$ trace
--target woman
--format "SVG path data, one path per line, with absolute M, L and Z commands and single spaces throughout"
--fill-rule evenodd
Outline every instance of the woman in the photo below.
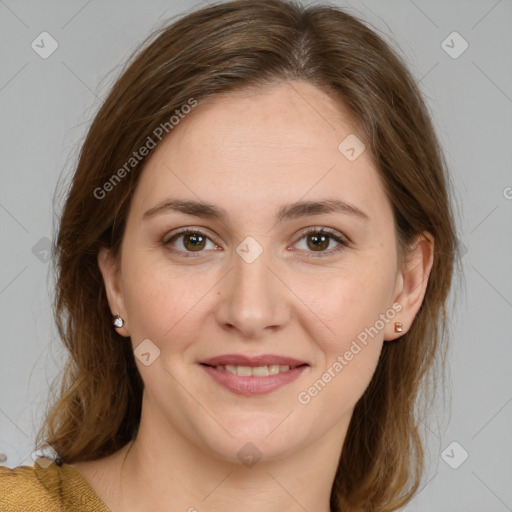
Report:
M 62 215 L 56 243 L 57 288 L 55 314 L 61 336 L 70 354 L 59 395 L 37 437 L 57 453 L 56 461 L 39 458 L 35 466 L 0 470 L 0 510 L 143 511 L 147 510 L 394 511 L 407 504 L 418 488 L 424 459 L 414 404 L 444 346 L 447 300 L 457 248 L 444 161 L 425 104 L 408 70 L 382 39 L 355 18 L 332 6 L 304 6 L 279 0 L 231 1 L 199 9 L 155 33 L 141 48 L 112 89 L 88 132 Z

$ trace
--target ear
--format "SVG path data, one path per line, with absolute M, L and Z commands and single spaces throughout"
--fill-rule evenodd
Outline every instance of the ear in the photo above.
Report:
M 109 249 L 101 247 L 98 253 L 98 265 L 103 277 L 107 298 L 112 315 L 119 314 L 124 321 L 123 327 L 115 328 L 116 332 L 122 336 L 129 337 L 128 323 L 124 301 L 120 285 L 120 271 L 118 262 Z
M 410 328 L 421 306 L 426 290 L 430 273 L 432 269 L 434 257 L 434 238 L 430 233 L 425 231 L 416 238 L 415 242 L 411 245 L 406 254 L 406 261 L 398 274 L 394 293 L 395 297 L 394 300 L 395 304 L 393 308 L 398 312 L 393 321 L 387 324 L 384 334 L 384 340 L 389 341 L 399 338 L 404 335 Z M 394 329 L 395 325 L 395 320 L 402 323 L 402 332 L 397 333 Z M 401 309 L 397 308 L 400 304 Z

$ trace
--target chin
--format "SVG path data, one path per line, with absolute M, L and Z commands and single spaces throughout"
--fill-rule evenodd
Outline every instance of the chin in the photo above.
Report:
M 230 463 L 240 464 L 250 468 L 257 463 L 280 459 L 290 454 L 294 449 L 289 445 L 283 446 L 283 443 L 276 443 L 275 440 L 269 440 L 264 434 L 259 438 L 254 437 L 250 438 L 224 440 L 220 443 L 207 443 L 209 450 L 214 453 L 217 458 Z
M 296 428 L 291 430 L 290 425 L 279 425 L 284 416 L 277 421 L 272 417 L 272 421 L 262 421 L 256 425 L 255 420 L 243 422 L 225 422 L 219 421 L 224 428 L 215 429 L 215 436 L 212 430 L 197 433 L 202 438 L 201 442 L 208 451 L 214 452 L 218 458 L 231 462 L 240 463 L 244 455 L 251 455 L 269 460 L 284 457 L 292 451 L 294 446 L 298 446 L 300 442 L 296 437 L 299 433 Z

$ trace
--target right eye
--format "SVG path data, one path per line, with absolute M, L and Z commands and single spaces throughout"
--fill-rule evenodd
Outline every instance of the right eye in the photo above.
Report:
M 174 253 L 183 255 L 185 257 L 193 257 L 196 256 L 188 253 L 201 253 L 209 241 L 214 246 L 213 251 L 218 246 L 211 241 L 207 234 L 197 229 L 186 228 L 180 231 L 173 233 L 170 237 L 166 237 L 162 242 L 164 246 Z M 174 244 L 178 239 L 182 239 L 177 245 L 183 247 L 178 250 Z

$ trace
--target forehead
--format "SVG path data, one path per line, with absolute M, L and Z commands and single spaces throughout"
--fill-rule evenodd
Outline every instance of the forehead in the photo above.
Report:
M 219 95 L 202 102 L 191 111 L 156 148 L 146 163 L 135 194 L 133 205 L 136 209 L 149 208 L 170 195 L 203 200 L 239 209 L 238 213 L 271 204 L 282 204 L 294 202 L 300 199 L 312 200 L 329 195 L 358 204 L 371 215 L 382 214 L 382 209 L 390 208 L 371 156 L 366 150 L 352 162 L 339 148 L 343 140 L 357 141 L 357 129 L 342 105 L 324 92 L 305 82 L 284 83 L 258 90 L 245 90 Z

